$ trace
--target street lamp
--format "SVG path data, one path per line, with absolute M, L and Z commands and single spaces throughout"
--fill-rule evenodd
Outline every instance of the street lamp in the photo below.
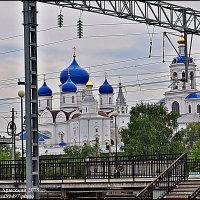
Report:
M 24 140 L 23 133 L 23 97 L 25 96 L 25 92 L 23 90 L 19 90 L 18 93 L 18 95 L 21 99 L 21 129 L 22 143 L 22 170 L 21 177 L 22 175 L 21 179 L 23 183 L 24 181 L 24 156 L 23 141 Z
M 118 112 L 117 111 L 113 111 L 112 115 L 115 119 L 115 148 L 116 146 L 115 153 L 115 168 L 114 177 L 116 178 L 120 178 L 120 171 L 118 169 L 118 158 L 117 155 L 118 157 L 117 152 L 117 143 L 118 145 L 117 138 L 118 140 L 117 135 L 117 130 L 116 117 L 118 116 Z

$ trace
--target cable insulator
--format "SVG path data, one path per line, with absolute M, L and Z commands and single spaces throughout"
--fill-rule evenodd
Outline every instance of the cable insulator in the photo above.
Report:
M 60 29 L 63 25 L 63 15 L 60 13 L 58 16 L 58 26 Z
M 77 34 L 78 38 L 82 38 L 83 36 L 83 23 L 79 18 L 79 21 L 77 23 Z

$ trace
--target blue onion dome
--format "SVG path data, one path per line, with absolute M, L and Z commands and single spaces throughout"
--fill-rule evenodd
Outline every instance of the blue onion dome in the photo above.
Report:
M 68 77 L 68 68 L 69 70 L 71 79 L 73 83 L 78 84 L 86 85 L 87 81 L 88 83 L 89 76 L 88 72 L 79 66 L 78 63 L 77 64 L 75 57 L 76 57 L 74 54 L 74 57 L 73 61 L 69 67 L 63 70 L 60 74 L 60 82 L 63 84 L 67 81 Z
M 200 99 L 200 93 L 191 93 L 184 99 Z
M 100 87 L 99 90 L 100 95 L 101 94 L 109 94 L 113 93 L 113 88 L 108 82 L 106 78 L 104 82 Z
M 76 86 L 72 81 L 69 76 L 67 80 L 62 86 L 62 92 L 76 92 L 77 91 L 77 87 Z
M 52 95 L 52 91 L 47 85 L 45 81 L 44 81 L 43 85 L 38 89 L 38 95 L 41 96 L 51 96 Z

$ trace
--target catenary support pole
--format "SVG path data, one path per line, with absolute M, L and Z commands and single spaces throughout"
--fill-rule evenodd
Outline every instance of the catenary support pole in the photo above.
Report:
M 24 28 L 24 45 L 25 67 L 25 110 L 26 132 L 26 179 L 27 199 L 39 199 L 39 159 L 38 136 L 38 117 L 37 84 L 37 8 L 36 10 L 37 1 L 28 1 L 24 0 L 23 3 Z

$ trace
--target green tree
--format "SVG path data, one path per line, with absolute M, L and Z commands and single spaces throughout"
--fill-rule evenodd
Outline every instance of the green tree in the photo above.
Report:
M 130 122 L 127 129 L 122 130 L 121 134 L 124 144 L 124 149 L 125 153 L 129 155 L 138 154 L 149 154 L 156 153 L 154 154 L 165 153 L 169 153 L 170 150 L 175 144 L 180 146 L 172 149 L 176 151 L 182 150 L 182 146 L 179 142 L 180 138 L 178 137 L 173 137 L 173 132 L 177 127 L 177 120 L 178 114 L 174 112 L 168 113 L 163 104 L 146 104 L 142 103 L 135 106 L 131 108 L 130 115 L 131 113 Z
M 186 149 L 188 150 L 192 149 L 196 142 L 199 140 L 200 136 L 200 122 L 195 122 L 197 123 L 193 122 L 195 123 L 190 123 L 187 127 L 187 128 L 181 131 L 184 136 L 183 141 L 184 144 Z
M 99 150 L 98 146 L 84 145 L 82 146 L 72 146 L 66 147 L 65 146 L 64 151 L 67 157 L 76 158 L 84 158 L 88 156 L 96 156 L 98 154 Z
M 0 144 L 0 160 L 7 160 L 11 159 L 11 147 L 7 144 Z
M 191 158 L 194 159 L 199 159 L 200 155 L 200 139 L 198 139 L 194 145 L 193 148 L 190 149 L 189 152 Z

